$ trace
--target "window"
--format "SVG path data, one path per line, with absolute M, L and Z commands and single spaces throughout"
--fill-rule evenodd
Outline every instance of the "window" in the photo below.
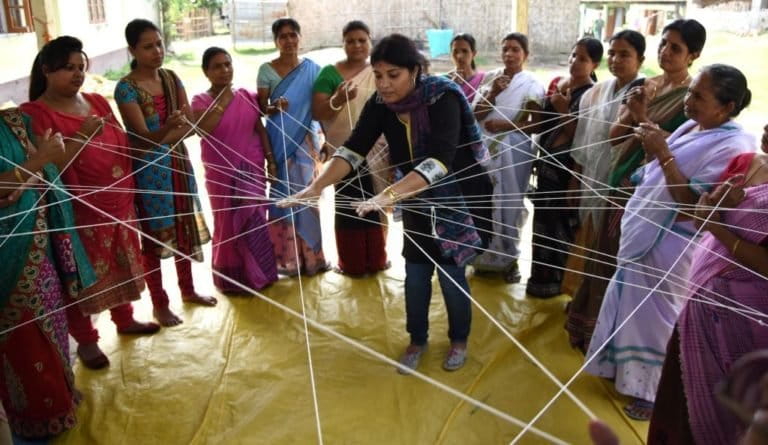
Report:
M 103 0 L 88 0 L 88 4 L 89 20 L 90 23 L 105 23 L 105 18 L 104 5 Z
M 29 0 L 3 0 L 3 10 L 5 17 L 5 30 L 9 33 L 24 33 L 33 31 L 32 17 Z

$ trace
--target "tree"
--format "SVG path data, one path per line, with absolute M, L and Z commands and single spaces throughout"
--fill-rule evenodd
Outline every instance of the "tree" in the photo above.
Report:
M 158 0 L 161 11 L 161 16 L 162 22 L 161 27 L 164 38 L 166 49 L 177 35 L 176 24 L 185 14 L 194 9 L 207 9 L 212 13 L 223 6 L 224 0 Z

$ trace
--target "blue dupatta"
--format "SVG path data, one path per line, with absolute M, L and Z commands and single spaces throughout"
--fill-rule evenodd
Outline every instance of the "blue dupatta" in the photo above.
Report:
M 309 59 L 304 59 L 301 63 L 282 79 L 270 94 L 270 101 L 274 102 L 282 96 L 286 98 L 289 104 L 287 111 L 275 113 L 266 119 L 266 129 L 274 155 L 278 181 L 270 185 L 270 199 L 278 200 L 297 192 L 310 184 L 315 174 L 315 161 L 308 151 L 319 150 L 319 142 L 316 138 L 320 126 L 312 118 L 312 89 L 321 67 Z M 296 230 L 303 240 L 316 252 L 322 248 L 319 214 L 304 206 L 294 209 L 291 219 L 291 209 L 282 209 L 272 205 L 270 209 L 270 220 L 285 218 L 296 226 Z M 310 147 L 306 141 L 308 136 L 314 139 L 314 147 Z

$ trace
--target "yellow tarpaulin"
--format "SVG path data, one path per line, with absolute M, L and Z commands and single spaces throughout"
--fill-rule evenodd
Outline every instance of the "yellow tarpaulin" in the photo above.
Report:
M 149 337 L 117 337 L 108 316 L 100 317 L 101 344 L 112 363 L 107 370 L 89 371 L 77 363 L 76 378 L 84 399 L 78 411 L 79 426 L 56 441 L 62 444 L 302 444 L 319 443 L 303 322 L 255 297 L 221 297 L 217 308 L 182 305 L 176 296 L 172 305 L 184 317 L 184 323 Z M 520 428 L 411 376 L 398 375 L 393 367 L 310 327 L 310 340 L 322 437 L 326 444 L 507 444 L 518 434 Z M 443 371 L 440 365 L 448 348 L 446 315 L 436 279 L 431 309 L 430 344 L 420 370 L 443 383 L 527 423 L 557 391 L 556 385 L 528 360 L 506 335 L 475 307 L 467 366 L 453 373 Z M 404 320 L 402 259 L 396 257 L 392 269 L 365 279 L 350 279 L 332 272 L 302 281 L 308 317 L 395 359 L 407 343 Z M 506 285 L 501 279 L 470 277 L 470 286 L 479 303 L 564 383 L 584 363 L 582 354 L 570 348 L 563 326 L 566 297 L 543 301 L 523 298 L 524 285 Z M 600 417 L 615 428 L 625 444 L 643 443 L 648 424 L 629 421 L 620 410 L 626 400 L 617 396 L 609 383 L 582 373 L 572 385 L 573 393 Z M 569 443 L 587 443 L 587 417 L 568 396 L 561 396 L 535 426 Z M 301 312 L 298 279 L 282 279 L 263 293 Z M 147 298 L 136 305 L 137 319 L 149 319 L 152 310 Z M 175 288 L 171 264 L 164 264 L 167 290 Z M 546 443 L 543 439 L 528 432 L 520 443 Z M 211 274 L 203 265 L 194 265 L 196 279 Z

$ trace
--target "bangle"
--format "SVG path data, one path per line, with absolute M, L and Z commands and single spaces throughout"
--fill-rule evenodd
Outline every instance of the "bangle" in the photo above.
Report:
M 21 170 L 18 168 L 20 167 L 16 167 L 15 166 L 14 171 L 15 176 L 19 183 L 24 183 L 25 181 L 21 173 Z
M 339 111 L 343 108 L 343 104 L 342 106 L 335 107 L 333 103 L 334 98 L 337 98 L 336 93 L 334 93 L 329 100 L 329 107 L 334 111 Z
M 733 245 L 731 252 L 734 257 L 736 256 L 736 252 L 739 246 L 741 240 L 742 239 L 738 238 L 737 239 Z
M 77 131 L 74 133 L 82 138 L 82 139 L 87 140 L 91 137 L 89 136 L 87 136 L 83 133 L 79 131 Z
M 392 186 L 388 186 L 388 187 L 384 189 L 383 193 L 384 193 L 389 197 L 392 202 L 392 204 L 396 203 L 400 200 L 401 196 L 396 192 L 393 190 Z
M 675 160 L 675 158 L 674 156 L 670 156 L 667 158 L 662 162 L 660 160 L 660 165 L 662 169 L 665 169 L 671 162 Z
M 214 106 L 213 109 L 220 113 L 223 113 L 225 110 L 226 109 L 219 104 L 218 104 Z

